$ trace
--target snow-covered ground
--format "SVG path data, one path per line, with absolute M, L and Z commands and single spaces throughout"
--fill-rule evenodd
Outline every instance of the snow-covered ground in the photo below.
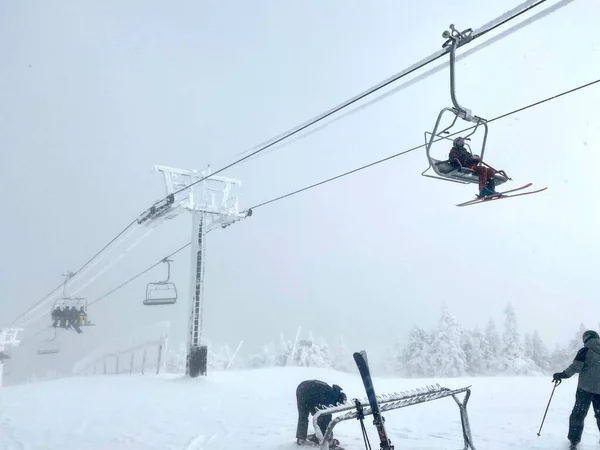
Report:
M 178 376 L 126 375 L 71 378 L 5 388 L 0 391 L 0 449 L 54 450 L 179 449 L 199 450 L 294 449 L 296 417 L 295 388 L 300 381 L 315 378 L 342 385 L 349 397 L 365 398 L 360 378 L 356 375 L 315 368 L 270 368 L 254 370 L 215 372 L 204 378 L 189 379 Z M 474 443 L 477 449 L 565 449 L 567 425 L 576 385 L 576 379 L 567 380 L 557 388 L 541 437 L 536 434 L 553 385 L 548 377 L 498 377 L 464 379 L 428 380 L 375 378 L 375 387 L 380 394 L 437 383 L 452 388 L 473 385 L 469 407 Z M 386 424 L 396 449 L 455 449 L 463 448 L 458 408 L 450 397 L 440 400 L 386 413 Z M 356 421 L 345 421 L 336 426 L 335 433 L 347 450 L 363 449 L 359 425 Z M 598 449 L 598 434 L 592 412 L 589 412 L 581 449 Z M 367 424 L 373 448 L 379 448 L 374 429 L 368 419 Z

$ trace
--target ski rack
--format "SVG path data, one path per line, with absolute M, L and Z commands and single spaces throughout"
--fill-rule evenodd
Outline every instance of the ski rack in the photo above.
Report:
M 470 449 L 475 450 L 473 443 L 467 409 L 467 404 L 471 394 L 470 386 L 452 390 L 438 384 L 412 390 L 377 396 L 381 412 L 394 410 L 451 396 L 459 406 L 464 443 L 464 450 Z M 329 446 L 333 433 L 333 429 L 339 422 L 358 418 L 357 407 L 353 399 L 353 403 L 345 403 L 338 406 L 331 405 L 319 409 L 313 416 L 313 424 L 316 436 L 319 440 L 320 450 L 329 450 Z M 317 421 L 323 415 L 339 413 L 345 413 L 334 418 L 329 424 L 323 436 Z M 372 415 L 372 410 L 367 398 L 361 402 L 363 416 Z M 464 399 L 462 401 L 456 396 L 465 393 Z

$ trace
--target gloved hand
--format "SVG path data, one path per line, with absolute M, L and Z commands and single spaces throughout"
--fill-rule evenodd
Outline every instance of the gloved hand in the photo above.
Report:
M 562 380 L 568 378 L 564 371 L 562 372 L 554 373 L 553 376 L 553 382 L 562 382 Z

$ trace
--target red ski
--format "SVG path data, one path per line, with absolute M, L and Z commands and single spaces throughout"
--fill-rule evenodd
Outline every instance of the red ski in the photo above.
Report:
M 498 193 L 462 203 L 455 205 L 459 207 L 472 205 L 474 204 L 487 202 L 513 197 L 527 195 L 541 192 L 547 189 L 547 187 L 533 191 L 509 195 L 505 194 L 522 190 L 532 186 L 532 182 L 522 186 L 514 189 Z

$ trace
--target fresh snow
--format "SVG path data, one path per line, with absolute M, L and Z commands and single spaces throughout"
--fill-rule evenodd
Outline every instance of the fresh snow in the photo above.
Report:
M 68 378 L 4 388 L 0 392 L 0 449 L 39 450 L 75 450 L 160 449 L 199 450 L 294 449 L 296 420 L 295 389 L 298 383 L 306 379 L 319 379 L 342 385 L 349 397 L 365 398 L 364 389 L 358 375 L 317 368 L 288 367 L 235 371 L 212 372 L 206 377 L 191 379 L 175 375 L 113 375 Z M 536 436 L 552 387 L 549 377 L 502 377 L 435 379 L 395 379 L 374 377 L 376 392 L 383 394 L 437 383 L 452 388 L 473 385 L 469 409 L 475 447 L 479 449 L 566 449 L 567 424 L 576 386 L 576 377 L 566 381 L 557 388 L 541 437 Z M 439 400 L 385 413 L 387 430 L 397 449 L 455 449 L 463 448 L 458 408 L 451 397 Z M 336 427 L 335 434 L 348 450 L 364 448 L 357 421 L 344 421 Z M 580 450 L 598 449 L 598 434 L 592 412 L 590 412 Z M 379 447 L 374 429 L 369 418 L 366 423 L 374 449 Z

